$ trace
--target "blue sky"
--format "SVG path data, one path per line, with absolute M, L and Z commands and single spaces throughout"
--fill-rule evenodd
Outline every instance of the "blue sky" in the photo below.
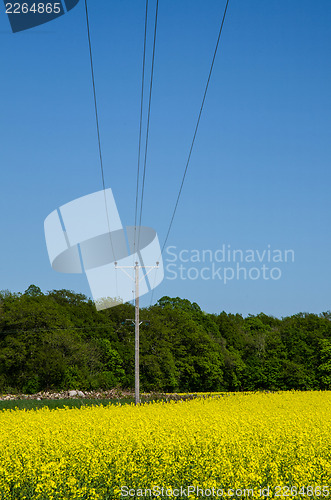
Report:
M 164 253 L 165 279 L 153 294 L 153 302 L 165 295 L 182 297 L 197 302 L 206 312 L 265 313 L 281 317 L 303 311 L 319 313 L 330 309 L 331 275 L 330 199 L 331 125 L 331 3 L 327 0 L 231 0 L 206 102 L 186 181 L 168 244 L 177 257 Z M 45 290 L 65 288 L 90 295 L 85 275 L 57 274 L 50 266 L 44 238 L 43 222 L 49 213 L 63 204 L 102 188 L 96 135 L 84 6 L 83 0 L 65 16 L 39 27 L 13 35 L 3 7 L 0 16 L 1 68 L 0 130 L 1 134 L 0 163 L 1 215 L 0 288 L 22 293 L 32 282 Z M 144 209 L 142 223 L 156 229 L 162 246 L 184 170 L 225 4 L 222 0 L 160 0 Z M 141 75 L 145 2 L 141 0 L 96 0 L 89 5 L 104 161 L 106 186 L 112 188 L 123 225 L 134 225 Z M 209 250 L 214 255 L 224 244 L 226 248 L 257 252 L 293 249 L 295 262 L 243 262 L 248 279 L 243 279 L 244 272 L 224 284 L 224 266 L 236 270 L 237 262 L 196 262 L 197 251 Z M 147 65 L 150 69 L 153 21 L 156 1 L 150 0 Z M 263 279 L 262 264 L 280 270 L 280 279 Z M 198 279 L 181 279 L 178 272 L 181 264 L 186 274 Z M 150 294 L 140 301 L 144 307 L 151 303 Z

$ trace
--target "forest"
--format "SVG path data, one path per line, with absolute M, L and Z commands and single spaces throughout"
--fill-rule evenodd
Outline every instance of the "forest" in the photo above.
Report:
M 185 392 L 283 390 L 322 390 L 331 388 L 331 311 L 319 314 L 301 313 L 279 319 L 262 313 L 245 317 L 239 314 L 210 314 L 202 311 L 199 305 L 186 299 L 163 297 L 154 305 L 140 310 L 140 389 L 145 392 Z M 134 387 L 134 320 L 134 306 L 128 303 L 97 312 L 93 302 L 84 295 L 67 290 L 54 290 L 44 293 L 36 285 L 31 285 L 24 293 L 0 292 L 0 392 L 32 394 L 44 390 L 89 390 L 118 388 L 129 389 Z

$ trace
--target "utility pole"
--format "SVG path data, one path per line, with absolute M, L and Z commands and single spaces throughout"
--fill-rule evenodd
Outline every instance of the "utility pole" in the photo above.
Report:
M 139 373 L 139 329 L 140 325 L 139 320 L 139 269 L 138 262 L 135 262 L 135 268 L 134 266 L 135 272 L 135 405 L 140 404 L 140 394 Z
M 136 261 L 134 266 L 117 266 L 117 262 L 115 262 L 115 269 L 120 269 L 131 279 L 135 282 L 135 320 L 128 320 L 135 324 L 135 405 L 140 404 L 140 395 L 139 372 L 139 328 L 141 323 L 139 319 L 139 282 L 140 284 L 139 275 L 139 269 L 150 269 L 142 278 L 143 280 L 151 270 L 159 267 L 159 262 L 156 262 L 156 266 L 141 266 Z M 134 278 L 127 273 L 124 269 L 134 269 Z

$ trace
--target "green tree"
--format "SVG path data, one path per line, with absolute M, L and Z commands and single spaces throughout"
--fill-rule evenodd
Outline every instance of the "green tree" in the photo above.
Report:
M 327 339 L 321 339 L 319 342 L 319 349 L 320 347 L 319 356 L 319 363 L 318 370 L 320 378 L 321 386 L 326 389 L 331 389 L 331 340 Z

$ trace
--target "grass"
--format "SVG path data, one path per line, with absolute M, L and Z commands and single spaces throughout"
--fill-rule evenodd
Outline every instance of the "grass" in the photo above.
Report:
M 65 407 L 72 408 L 80 408 L 83 406 L 106 406 L 110 404 L 120 404 L 122 405 L 135 403 L 134 397 L 120 397 L 122 398 L 104 399 L 98 399 L 78 398 L 56 399 L 46 399 L 42 400 L 30 399 L 23 399 L 0 401 L 0 411 L 7 410 L 13 410 L 17 409 L 22 410 L 36 410 L 47 406 L 50 409 L 61 409 Z M 177 395 L 172 397 L 171 395 L 153 395 L 149 396 L 141 396 L 141 403 L 156 401 L 169 401 L 169 399 L 183 400 L 192 399 L 195 395 Z

